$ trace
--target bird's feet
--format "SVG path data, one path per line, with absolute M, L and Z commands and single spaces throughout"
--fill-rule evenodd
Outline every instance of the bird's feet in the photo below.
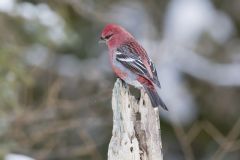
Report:
M 122 84 L 126 89 L 128 86 L 127 84 L 124 80 L 120 79 L 122 83 Z

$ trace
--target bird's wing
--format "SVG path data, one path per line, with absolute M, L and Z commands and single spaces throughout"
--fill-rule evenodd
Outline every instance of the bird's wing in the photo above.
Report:
M 153 75 L 153 80 L 156 85 L 160 88 L 161 87 L 160 82 L 159 83 L 157 72 L 154 64 L 149 58 L 148 62 L 150 66 L 151 71 Z
M 127 43 L 129 44 L 124 44 L 117 48 L 116 53 L 116 59 L 126 67 L 135 73 L 140 75 L 152 81 L 159 87 L 160 87 L 160 84 L 158 78 L 156 69 L 153 63 L 149 58 L 147 55 L 146 51 L 139 45 L 138 45 L 135 43 Z M 151 67 L 146 67 L 146 66 L 143 61 L 142 58 L 144 58 L 147 60 L 147 64 Z
M 147 76 L 148 78 L 149 74 L 146 67 L 144 65 L 139 57 L 132 55 L 128 55 L 120 52 L 116 52 L 116 60 L 122 64 L 127 68 L 131 70 L 133 72 L 137 74 L 143 76 Z
M 125 49 L 124 51 L 120 48 L 119 47 L 116 51 L 116 60 L 119 62 L 134 73 L 144 77 L 150 80 L 153 80 L 150 75 L 146 67 L 143 62 L 142 63 L 141 57 L 136 54 L 129 52 L 130 51 L 129 49 L 127 53 Z

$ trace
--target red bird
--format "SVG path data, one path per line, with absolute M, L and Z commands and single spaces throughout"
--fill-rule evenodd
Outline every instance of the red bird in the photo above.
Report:
M 101 34 L 101 40 L 106 42 L 109 50 L 109 56 L 112 67 L 116 75 L 128 84 L 132 85 L 138 89 L 144 88 L 144 89 L 150 98 L 153 107 L 161 106 L 166 110 L 168 110 L 166 106 L 158 94 L 155 87 L 159 87 L 160 89 L 160 84 L 158 78 L 156 69 L 153 63 L 142 46 L 138 43 L 132 35 L 119 25 L 113 24 L 106 25 Z

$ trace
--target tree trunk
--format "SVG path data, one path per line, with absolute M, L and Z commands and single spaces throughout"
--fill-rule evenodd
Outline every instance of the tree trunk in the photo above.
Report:
M 130 94 L 128 86 L 123 83 L 119 78 L 115 83 L 113 91 L 112 99 L 113 119 L 113 124 L 112 137 L 109 145 L 108 152 L 108 160 L 163 160 L 162 149 L 162 145 L 160 133 L 160 129 L 159 112 L 158 108 L 153 108 L 149 99 L 148 95 L 141 91 L 141 97 L 139 101 L 135 99 L 135 97 Z

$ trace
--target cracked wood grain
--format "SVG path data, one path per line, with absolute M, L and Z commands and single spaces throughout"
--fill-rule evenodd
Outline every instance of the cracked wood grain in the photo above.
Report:
M 162 149 L 162 145 L 160 133 L 160 128 L 159 113 L 158 108 L 153 108 L 147 95 L 141 90 L 141 96 L 140 100 L 136 100 L 135 97 L 130 94 L 128 86 L 123 83 L 119 78 L 115 83 L 113 91 L 112 99 L 113 119 L 113 124 L 112 137 L 109 145 L 108 152 L 108 160 L 163 160 Z

